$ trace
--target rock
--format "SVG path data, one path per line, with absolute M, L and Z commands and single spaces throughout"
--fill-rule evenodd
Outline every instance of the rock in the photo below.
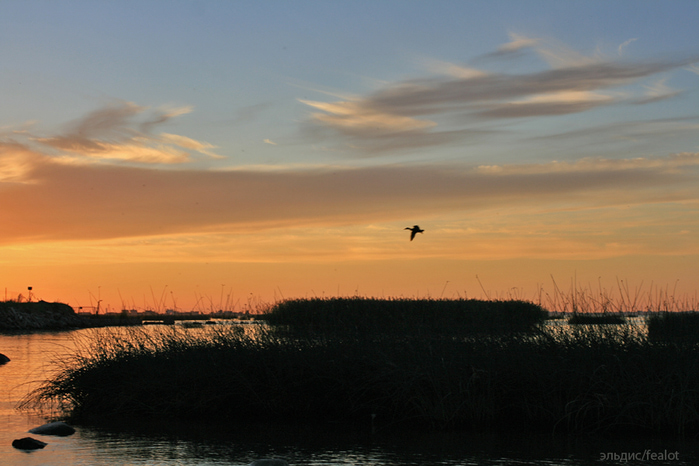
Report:
M 25 437 L 20 439 L 16 439 L 12 442 L 12 446 L 17 449 L 26 450 L 31 450 L 42 449 L 48 444 L 30 437 Z
M 54 422 L 48 423 L 38 427 L 29 430 L 30 433 L 41 435 L 66 436 L 72 435 L 75 431 L 75 429 L 67 424 L 59 421 L 60 422 Z
M 5 302 L 0 302 L 0 330 L 25 330 L 48 329 L 60 329 L 80 327 L 85 327 L 85 320 L 76 314 L 72 307 L 62 303 L 51 303 L 43 301 L 35 302 L 16 302 L 9 301 Z
M 286 461 L 282 459 L 260 459 L 254 461 L 247 466 L 289 466 L 287 462 L 288 461 Z
M 2 365 L 10 361 L 10 359 L 5 355 L 1 353 L 0 354 L 0 365 Z

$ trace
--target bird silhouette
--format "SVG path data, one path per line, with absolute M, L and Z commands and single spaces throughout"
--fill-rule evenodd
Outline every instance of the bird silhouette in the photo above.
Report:
M 412 241 L 417 233 L 422 233 L 424 232 L 418 225 L 414 225 L 412 228 L 408 227 L 404 228 L 407 230 L 410 230 L 411 232 L 410 241 Z

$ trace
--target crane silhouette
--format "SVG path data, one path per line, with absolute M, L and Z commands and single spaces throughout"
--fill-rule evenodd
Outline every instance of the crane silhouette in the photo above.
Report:
M 411 231 L 410 240 L 411 242 L 413 240 L 417 232 L 418 233 L 423 233 L 424 231 L 423 229 L 419 229 L 421 228 L 417 225 L 414 225 L 412 228 L 408 227 L 405 228 L 405 230 L 409 230 Z

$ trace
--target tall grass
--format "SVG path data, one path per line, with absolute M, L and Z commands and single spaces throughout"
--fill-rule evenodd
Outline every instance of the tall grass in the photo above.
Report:
M 373 417 L 379 429 L 395 425 L 457 429 L 521 429 L 551 431 L 582 431 L 639 430 L 656 433 L 678 433 L 699 432 L 699 345 L 655 343 L 635 325 L 573 327 L 564 332 L 559 326 L 542 327 L 530 332 L 452 335 L 447 338 L 438 333 L 409 339 L 397 334 L 390 338 L 321 338 L 311 334 L 280 332 L 273 327 L 255 326 L 253 330 L 222 326 L 200 329 L 125 329 L 91 332 L 72 359 L 64 362 L 60 372 L 24 400 L 23 408 L 52 405 L 74 420 L 95 422 L 116 418 L 159 417 L 213 421 L 239 421 L 282 420 L 298 423 L 360 423 L 368 425 Z
M 665 342 L 699 343 L 699 312 L 695 311 L 675 312 L 663 311 L 649 314 L 646 319 L 648 330 L 648 336 L 651 340 Z
M 541 286 L 532 300 L 541 306 L 556 314 L 604 314 L 609 313 L 626 315 L 641 312 L 683 311 L 699 309 L 699 298 L 698 294 L 680 296 L 676 295 L 676 286 L 672 289 L 667 285 L 663 288 L 652 283 L 646 288 L 642 282 L 637 286 L 632 286 L 626 281 L 617 279 L 616 288 L 604 288 L 600 282 L 595 286 L 589 283 L 585 285 L 579 283 L 573 278 L 567 290 L 562 290 L 552 276 L 553 291 L 548 294 Z
M 488 301 L 472 299 L 445 300 L 441 299 L 383 299 L 354 297 L 356 298 L 322 298 L 289 300 L 278 303 L 263 317 L 270 325 L 285 326 L 296 332 L 331 334 L 335 336 L 365 335 L 418 336 L 424 337 L 437 336 L 456 336 L 483 333 L 487 334 L 532 331 L 548 317 L 547 311 L 534 303 L 522 301 Z

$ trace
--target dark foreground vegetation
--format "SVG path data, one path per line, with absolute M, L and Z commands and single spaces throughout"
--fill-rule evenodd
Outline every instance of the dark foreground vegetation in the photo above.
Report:
M 648 326 L 648 336 L 652 341 L 672 343 L 699 343 L 699 312 L 658 312 L 650 315 L 647 320 Z
M 271 325 L 283 328 L 297 334 L 330 336 L 337 338 L 378 336 L 387 337 L 424 336 L 428 338 L 436 336 L 460 336 L 476 334 L 500 334 L 533 330 L 547 318 L 548 312 L 539 306 L 530 302 L 513 300 L 505 301 L 463 300 L 346 298 L 323 299 L 322 298 L 289 300 L 279 303 L 263 317 Z
M 366 325 L 361 319 L 349 325 L 351 313 L 366 313 L 367 300 L 311 300 L 305 310 L 302 301 L 281 304 L 268 318 L 271 326 L 216 326 L 195 330 L 164 328 L 158 334 L 149 329 L 95 330 L 72 360 L 64 361 L 62 370 L 25 400 L 23 407 L 54 405 L 73 421 L 98 422 L 116 418 L 164 417 L 188 420 L 253 422 L 270 420 L 297 423 L 356 423 L 368 426 L 373 421 L 378 430 L 399 426 L 448 429 L 517 429 L 578 432 L 605 431 L 681 434 L 699 433 L 699 344 L 649 339 L 643 330 L 630 324 L 611 326 L 526 326 L 525 330 L 455 333 L 458 318 L 447 301 L 431 301 L 430 318 L 444 323 L 417 332 L 418 302 L 397 301 L 415 308 L 403 316 L 389 303 L 383 316 L 370 325 L 389 326 L 385 319 L 405 319 L 403 332 L 360 332 L 354 327 Z M 529 304 L 471 302 L 475 309 L 502 306 L 511 317 L 533 312 Z M 323 305 L 337 314 L 324 322 Z M 338 328 L 348 330 L 339 338 Z

